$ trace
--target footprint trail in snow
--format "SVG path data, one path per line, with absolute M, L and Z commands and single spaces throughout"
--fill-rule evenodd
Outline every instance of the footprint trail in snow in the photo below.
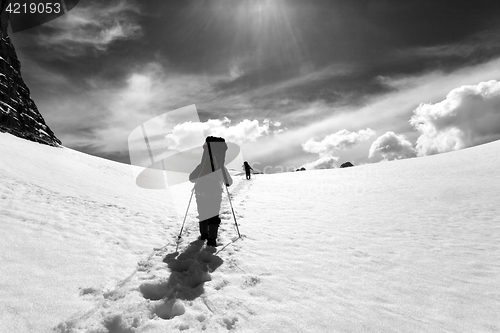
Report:
M 260 282 L 260 278 L 248 275 L 239 268 L 238 259 L 233 255 L 241 249 L 228 199 L 224 197 L 220 215 L 222 222 L 219 229 L 218 248 L 206 247 L 204 241 L 197 240 L 198 234 L 198 222 L 193 211 L 188 216 L 185 229 L 176 252 L 177 235 L 172 235 L 172 240 L 162 248 L 155 249 L 148 258 L 138 263 L 137 268 L 111 291 L 101 292 L 91 287 L 82 287 L 81 296 L 94 300 L 95 306 L 84 313 L 78 313 L 58 325 L 53 331 L 63 333 L 87 332 L 100 333 L 163 332 L 167 329 L 171 331 L 214 332 L 235 330 L 242 321 L 246 321 L 255 313 L 243 301 L 225 296 L 223 291 L 227 287 L 245 289 L 254 286 Z M 238 213 L 244 210 L 239 194 L 248 191 L 252 182 L 240 181 L 230 194 L 238 223 L 245 217 Z

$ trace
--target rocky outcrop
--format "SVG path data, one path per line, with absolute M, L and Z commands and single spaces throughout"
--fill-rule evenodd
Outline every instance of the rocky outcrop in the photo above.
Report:
M 9 18 L 8 13 L 3 10 L 7 4 L 7 0 L 0 0 L 0 4 L 2 11 L 0 17 L 0 121 L 0 132 L 6 132 L 25 139 L 53 146 L 60 146 L 61 142 L 46 124 L 43 118 L 39 112 L 34 102 L 30 97 L 30 92 L 28 88 L 21 77 L 20 64 L 13 45 L 7 32 Z
M 354 165 L 350 162 L 347 162 L 343 163 L 340 167 L 340 168 L 353 167 Z

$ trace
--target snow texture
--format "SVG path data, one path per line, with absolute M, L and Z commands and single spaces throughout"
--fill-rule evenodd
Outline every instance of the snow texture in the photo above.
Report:
M 219 243 L 224 244 L 215 250 L 196 240 L 198 235 L 195 204 L 189 211 L 183 236 L 178 246 L 176 240 L 183 218 L 174 213 L 169 192 L 161 190 L 145 190 L 136 186 L 129 166 L 87 155 L 65 148 L 48 147 L 0 132 L 0 255 L 2 266 L 0 273 L 0 332 L 119 333 L 152 332 L 500 332 L 500 288 L 500 227 L 498 197 L 500 186 L 500 141 L 439 155 L 339 169 L 255 176 L 249 181 L 234 175 L 235 183 L 230 188 L 233 206 L 242 236 L 239 240 L 227 197 L 223 202 Z M 175 196 L 189 194 L 192 184 L 186 184 L 185 188 L 177 186 Z

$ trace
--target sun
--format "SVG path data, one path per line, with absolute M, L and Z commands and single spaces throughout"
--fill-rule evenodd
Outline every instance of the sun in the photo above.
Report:
M 250 15 L 258 17 L 265 17 L 269 18 L 274 17 L 279 14 L 279 12 L 284 5 L 283 1 L 279 0 L 248 0 L 247 7 Z
M 247 0 L 242 2 L 238 12 L 237 21 L 237 29 L 242 35 L 251 36 L 251 41 L 255 51 L 254 58 L 260 63 L 278 62 L 284 64 L 299 66 L 302 61 L 302 56 L 300 32 L 300 26 L 297 21 L 298 15 L 297 8 L 291 2 L 283 0 Z
M 274 2 L 270 0 L 255 0 L 257 1 L 253 1 L 252 0 L 254 9 L 253 7 L 254 14 L 259 15 L 269 15 L 276 11 L 277 6 L 277 2 L 276 1 Z

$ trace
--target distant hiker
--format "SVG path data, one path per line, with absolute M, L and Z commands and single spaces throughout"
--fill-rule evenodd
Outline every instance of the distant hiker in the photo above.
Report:
M 251 170 L 253 170 L 253 168 L 249 165 L 247 161 L 245 161 L 243 166 L 245 170 L 246 175 L 246 179 L 249 180 L 251 179 Z
M 226 152 L 228 148 L 223 138 L 208 136 L 203 147 L 203 155 L 200 163 L 189 176 L 189 180 L 195 184 L 194 188 L 197 202 L 200 235 L 199 239 L 203 240 L 207 240 L 207 246 L 217 246 L 216 242 L 218 230 L 221 220 L 219 216 L 222 198 L 222 185 L 231 186 L 233 181 L 224 165 Z

